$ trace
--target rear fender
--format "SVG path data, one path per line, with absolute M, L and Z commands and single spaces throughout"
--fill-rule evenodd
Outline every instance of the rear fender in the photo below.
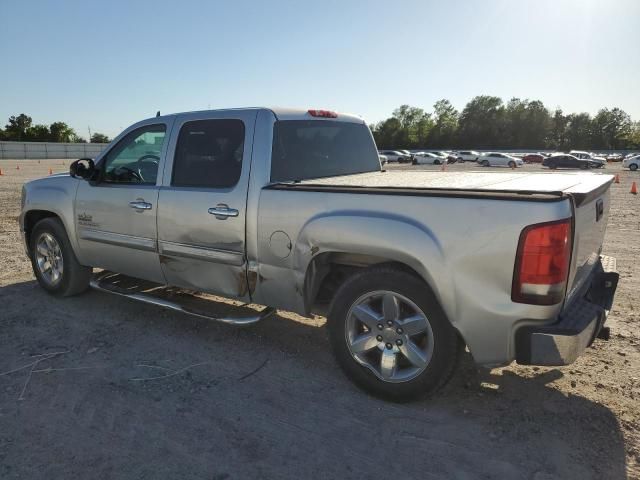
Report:
M 343 211 L 314 217 L 305 224 L 295 244 L 293 263 L 296 274 L 296 291 L 303 291 L 307 271 L 311 262 L 317 255 L 335 252 L 369 255 L 406 265 L 418 273 L 431 288 L 442 305 L 455 305 L 455 295 L 451 276 L 447 274 L 447 270 L 441 245 L 432 231 L 410 218 L 397 215 L 387 215 L 361 211 Z

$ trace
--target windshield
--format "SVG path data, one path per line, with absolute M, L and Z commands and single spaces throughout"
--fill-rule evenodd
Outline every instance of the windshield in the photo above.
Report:
M 291 181 L 377 171 L 381 169 L 377 150 L 369 129 L 365 124 L 318 120 L 292 120 L 275 122 L 272 151 L 271 172 L 271 182 Z

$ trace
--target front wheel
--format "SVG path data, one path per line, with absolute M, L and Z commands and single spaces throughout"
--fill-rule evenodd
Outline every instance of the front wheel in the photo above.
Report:
M 354 275 L 341 286 L 333 300 L 328 318 L 328 327 L 331 345 L 339 365 L 350 379 L 360 387 L 377 396 L 397 401 L 406 401 L 434 392 L 448 381 L 456 366 L 461 344 L 455 331 L 428 285 L 416 276 L 402 270 L 390 267 L 371 267 Z
M 92 269 L 84 266 L 79 263 L 74 253 L 63 225 L 58 218 L 45 218 L 37 223 L 30 234 L 30 250 L 32 267 L 37 280 L 41 287 L 51 294 L 62 296 L 70 296 L 78 294 L 86 290 L 89 285 Z
M 490 166 L 490 162 L 487 160 L 483 160 L 481 163 L 481 165 L 485 167 L 489 167 Z
M 636 171 L 638 169 L 638 165 L 636 164 L 631 164 L 629 167 L 630 170 L 632 171 Z

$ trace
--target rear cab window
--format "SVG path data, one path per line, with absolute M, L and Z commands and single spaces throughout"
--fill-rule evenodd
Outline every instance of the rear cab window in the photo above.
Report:
M 380 171 L 380 163 L 376 147 L 368 127 L 362 123 L 357 123 L 327 120 L 282 120 L 274 123 L 271 166 L 271 182 L 297 181 L 316 178 Z
M 237 183 L 241 174 L 245 133 L 244 123 L 240 120 L 234 119 L 211 119 L 186 122 L 181 128 L 177 143 L 173 167 L 171 186 L 179 187 L 193 187 L 217 189 L 234 187 Z

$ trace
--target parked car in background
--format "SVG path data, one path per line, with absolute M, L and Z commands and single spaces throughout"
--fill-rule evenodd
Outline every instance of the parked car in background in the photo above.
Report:
M 502 153 L 490 152 L 482 155 L 478 161 L 481 165 L 486 167 L 493 166 L 501 166 L 515 168 L 524 165 L 523 160 L 512 156 L 507 154 Z
M 542 164 L 545 167 L 552 169 L 562 168 L 579 169 L 600 168 L 599 162 L 586 159 L 582 159 L 570 154 L 558 154 L 545 159 Z
M 408 161 L 410 164 L 413 160 L 414 156 L 414 154 L 408 150 L 404 149 L 403 150 L 399 150 L 400 153 L 410 156 Z
M 571 150 L 569 154 L 579 159 L 584 160 L 588 160 L 592 162 L 591 165 L 597 168 L 603 168 L 607 163 L 605 158 L 597 156 L 585 151 Z
M 640 152 L 632 152 L 627 154 L 623 157 L 623 161 L 629 159 L 630 159 L 639 155 L 640 155 Z
M 637 171 L 640 166 L 640 154 L 637 155 L 632 157 L 626 158 L 622 161 L 622 164 L 623 168 L 628 168 L 632 171 Z
M 453 162 L 449 162 L 449 156 L 448 152 L 440 151 L 427 151 L 427 153 L 429 153 L 438 157 L 442 159 L 442 163 L 455 163 L 455 159 Z
M 407 163 L 411 162 L 411 154 L 406 154 L 399 151 L 388 150 L 379 151 L 379 154 L 386 156 L 389 163 L 394 162 L 403 163 Z
M 606 161 L 609 162 L 619 162 L 623 160 L 624 156 L 625 155 L 619 154 L 608 154 L 610 155 L 606 155 Z
M 521 159 L 526 163 L 542 163 L 545 158 L 545 156 L 540 153 L 529 153 L 531 154 L 527 154 Z
M 444 152 L 447 156 L 448 163 L 456 163 L 457 161 L 457 152 L 452 152 L 454 151 L 448 152 L 450 151 L 444 151 L 443 154 Z
M 384 165 L 388 163 L 388 159 L 387 156 L 379 154 L 378 156 L 379 156 L 380 161 L 381 165 Z
M 456 160 L 459 162 L 469 162 L 467 161 L 476 162 L 480 157 L 480 153 L 476 151 L 459 151 L 456 156 Z
M 431 152 L 419 152 L 414 154 L 412 163 L 415 165 L 420 164 L 426 164 L 439 165 L 448 163 L 446 157 L 440 156 L 435 154 Z

